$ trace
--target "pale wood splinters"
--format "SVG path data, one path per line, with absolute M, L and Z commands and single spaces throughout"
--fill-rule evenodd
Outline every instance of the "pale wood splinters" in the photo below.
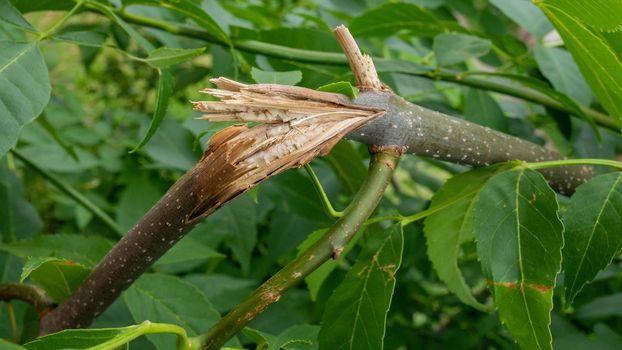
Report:
M 199 220 L 212 212 L 229 200 L 269 177 L 291 168 L 303 166 L 317 156 L 326 155 L 335 144 L 348 133 L 360 126 L 385 114 L 385 109 L 354 105 L 345 96 L 298 87 L 272 84 L 260 84 L 248 85 L 225 78 L 211 79 L 218 88 L 201 91 L 220 99 L 216 101 L 202 101 L 192 102 L 196 111 L 207 112 L 200 118 L 210 121 L 238 121 L 243 124 L 228 127 L 213 136 L 203 157 L 197 166 L 201 170 L 194 173 L 199 176 L 197 190 L 199 198 L 191 220 Z M 258 122 L 262 124 L 249 128 L 244 124 L 250 122 Z
M 357 86 L 362 90 L 387 91 L 391 91 L 388 87 L 380 82 L 373 62 L 370 56 L 362 54 L 356 42 L 346 26 L 340 25 L 335 28 L 334 33 L 338 42 L 339 42 L 350 64 L 351 69 L 356 80 Z

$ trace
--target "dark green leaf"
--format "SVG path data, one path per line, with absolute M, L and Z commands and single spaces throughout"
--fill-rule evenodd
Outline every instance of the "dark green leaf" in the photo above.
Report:
M 481 191 L 475 208 L 474 231 L 477 242 L 477 249 L 484 273 L 490 282 L 501 321 L 505 324 L 523 349 L 552 349 L 550 326 L 553 303 L 553 289 L 561 264 L 561 249 L 563 245 L 563 226 L 558 217 L 558 206 L 555 194 L 550 188 L 541 174 L 530 169 L 517 169 L 499 174 L 491 178 Z
M 165 117 L 169 102 L 169 99 L 172 93 L 172 77 L 170 69 L 167 68 L 158 69 L 159 76 L 156 100 L 156 106 L 149 128 L 141 141 L 131 152 L 135 152 L 147 143 L 157 131 Z
M 163 68 L 189 60 L 200 55 L 204 53 L 206 49 L 205 47 L 194 49 L 186 49 L 162 47 L 157 49 L 150 52 L 148 56 L 144 61 L 155 68 Z
M 127 181 L 127 185 L 120 195 L 116 208 L 116 219 L 123 231 L 127 232 L 160 198 L 164 193 L 152 180 L 143 173 L 135 170 L 133 171 L 130 170 Z
M 602 297 L 596 298 L 580 307 L 576 311 L 575 316 L 582 319 L 597 318 L 604 318 L 614 316 L 622 316 L 622 293 L 617 293 L 615 294 L 609 295 Z
M 344 349 L 364 349 L 377 350 L 383 348 L 386 323 L 386 316 L 390 307 L 395 284 L 395 274 L 401 262 L 403 243 L 402 233 L 400 224 L 396 224 L 382 234 L 377 234 L 370 239 L 366 248 L 341 284 L 327 302 L 326 310 L 323 317 L 322 326 L 318 338 L 321 349 L 339 350 Z
M 10 0 L 16 8 L 23 13 L 34 11 L 53 10 L 61 11 L 65 10 L 69 10 L 75 5 L 75 1 L 71 0 L 40 0 L 36 1 L 26 0 Z
M 52 36 L 55 40 L 67 42 L 87 47 L 99 48 L 104 46 L 107 36 L 106 34 L 91 30 L 92 31 L 79 31 L 65 32 Z
M 297 325 L 288 328 L 276 336 L 268 333 L 249 328 L 243 330 L 244 334 L 256 342 L 259 348 L 269 350 L 273 350 L 290 349 L 290 346 L 296 346 L 293 348 L 299 350 L 310 349 L 316 349 L 317 337 L 320 327 L 312 325 Z
M 207 275 L 191 275 L 184 277 L 184 280 L 198 287 L 206 296 L 214 306 L 215 309 L 220 312 L 226 312 L 232 308 L 246 297 L 257 287 L 258 283 L 253 280 L 238 278 L 227 275 L 211 273 Z
M 24 199 L 25 191 L 20 179 L 9 170 L 6 161 L 5 157 L 0 160 L 0 242 L 7 242 L 30 236 L 38 232 L 42 228 L 42 223 L 35 208 Z
M 94 267 L 99 260 L 109 251 L 112 245 L 108 240 L 98 236 L 90 236 L 63 234 L 56 234 L 54 235 L 39 235 L 35 237 L 4 244 L 0 246 L 0 250 L 10 253 L 19 257 L 53 257 L 75 261 L 88 267 Z
M 194 166 L 196 162 L 199 158 L 199 154 L 192 149 L 193 137 L 190 132 L 186 130 L 176 122 L 165 118 L 150 142 L 145 145 L 143 149 L 148 155 L 163 166 L 183 170 L 187 170 Z
M 507 16 L 523 27 L 532 34 L 539 37 L 543 37 L 553 30 L 553 26 L 542 12 L 529 0 L 491 0 L 491 3 L 498 8 Z
M 54 258 L 40 257 L 34 257 L 27 260 L 24 266 L 21 277 L 22 281 L 28 277 L 44 289 L 49 296 L 58 304 L 62 303 L 80 284 L 88 275 L 91 270 L 83 265 L 74 262 L 70 260 Z
M 552 84 L 556 89 L 566 94 L 584 106 L 589 106 L 592 100 L 592 93 L 589 87 L 571 56 L 568 52 L 560 48 L 544 47 L 536 45 L 534 49 L 535 58 L 542 73 Z
M 473 240 L 473 213 L 479 193 L 488 180 L 494 175 L 515 165 L 511 163 L 508 164 L 477 169 L 452 177 L 438 190 L 432 199 L 430 208 L 439 208 L 440 210 L 426 218 L 424 224 L 424 231 L 427 242 L 427 250 L 428 256 L 440 278 L 447 286 L 461 301 L 478 309 L 482 310 L 489 309 L 473 297 L 469 288 L 458 265 L 461 251 L 461 244 Z
M 184 328 L 192 336 L 199 334 L 216 322 L 220 317 L 206 298 L 196 287 L 174 276 L 158 274 L 145 274 L 140 278 L 123 294 L 124 299 L 134 318 L 135 322 L 140 322 L 147 320 L 154 322 L 176 324 Z M 159 350 L 167 350 L 175 348 L 174 338 L 150 335 L 148 337 Z
M 8 0 L 0 0 L 0 20 L 1 20 L 16 26 L 30 31 L 35 31 L 35 29 Z
M 260 83 L 269 83 L 287 85 L 294 85 L 299 82 L 302 78 L 302 73 L 299 71 L 288 71 L 284 72 L 266 71 L 261 70 L 255 67 L 252 67 L 251 72 L 252 77 L 255 82 Z
M 21 128 L 36 118 L 42 111 L 49 101 L 51 90 L 47 67 L 41 54 L 37 43 L 21 43 L 6 41 L 0 41 L 0 83 L 0 156 L 4 155 L 17 141 Z
M 345 140 L 340 140 L 333 148 L 329 154 L 322 159 L 326 160 L 344 188 L 348 193 L 352 194 L 358 191 L 367 175 L 367 170 L 362 157 L 361 156 L 350 142 Z
M 350 24 L 350 30 L 355 37 L 389 36 L 401 30 L 410 30 L 418 36 L 432 36 L 444 30 L 446 26 L 427 10 L 422 7 L 415 4 L 403 3 L 387 3 L 371 9 L 354 19 Z
M 164 265 L 174 264 L 192 261 L 204 261 L 215 258 L 221 259 L 225 257 L 225 256 L 206 245 L 190 237 L 186 237 L 180 241 L 174 246 L 154 264 L 155 269 Z
M 339 93 L 347 96 L 352 99 L 356 98 L 359 92 L 358 88 L 352 86 L 350 82 L 344 81 L 339 81 L 341 82 L 336 82 L 324 85 L 316 89 L 319 91 Z
M 434 39 L 433 47 L 437 63 L 440 66 L 446 66 L 460 63 L 472 58 L 476 58 L 487 54 L 491 48 L 491 42 L 488 40 L 480 38 L 479 37 L 460 33 L 443 33 L 436 36 Z
M 593 280 L 599 272 L 609 265 L 614 257 L 618 256 L 622 246 L 622 236 L 618 230 L 622 221 L 622 173 L 615 172 L 599 176 L 578 187 L 572 198 L 564 216 L 565 234 L 565 246 L 563 250 L 564 261 L 563 266 L 565 274 L 564 280 L 566 301 L 569 306 L 585 284 Z
M 485 91 L 474 89 L 469 89 L 465 95 L 466 103 L 464 114 L 465 119 L 475 123 L 481 125 L 504 132 L 508 132 L 508 121 L 498 104 L 490 94 Z

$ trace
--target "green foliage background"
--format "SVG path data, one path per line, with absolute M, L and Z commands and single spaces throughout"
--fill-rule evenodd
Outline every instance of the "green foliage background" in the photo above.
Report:
M 73 1 L 0 1 L 0 61 L 6 69 L 0 69 L 0 204 L 0 282 L 30 281 L 44 287 L 57 303 L 62 301 L 114 243 L 154 204 L 172 183 L 198 160 L 210 136 L 225 125 L 197 120 L 188 102 L 207 98 L 199 93 L 212 77 L 224 76 L 248 82 L 272 82 L 312 87 L 352 80 L 330 28 L 347 23 L 363 50 L 374 56 L 381 79 L 404 99 L 553 148 L 570 157 L 616 159 L 622 146 L 618 125 L 622 98 L 618 77 L 622 76 L 620 19 L 614 10 L 603 14 L 602 27 L 594 27 L 590 17 L 576 29 L 550 34 L 577 14 L 564 12 L 563 1 L 545 0 L 536 5 L 524 0 L 416 0 L 400 2 L 364 1 L 240 1 L 89 1 L 58 30 L 44 32 L 67 12 L 76 5 Z M 384 321 L 337 313 L 347 306 L 332 293 L 359 293 L 367 287 L 384 312 L 389 307 L 384 338 L 385 349 L 513 349 L 518 347 L 496 313 L 478 311 L 492 308 L 492 297 L 485 278 L 497 282 L 485 256 L 479 255 L 471 232 L 445 243 L 455 250 L 447 262 L 442 250 L 430 254 L 421 221 L 398 229 L 385 222 L 368 225 L 343 257 L 322 267 L 256 319 L 229 346 L 268 349 L 308 349 L 321 348 L 337 349 L 353 321 L 384 326 Z M 124 327 L 148 321 L 180 325 L 192 336 L 198 335 L 289 261 L 334 221 L 326 215 L 305 171 L 291 170 L 266 182 L 217 211 L 162 258 L 107 311 L 95 321 L 93 328 Z M 562 312 L 563 288 L 551 290 L 553 348 L 560 349 L 619 349 L 622 345 L 620 264 L 617 256 L 622 242 L 593 251 L 594 256 L 604 249 L 611 257 L 576 279 L 595 282 L 566 292 L 566 300 L 576 298 L 572 309 Z M 426 208 L 445 180 L 468 169 L 416 156 L 404 157 L 375 216 L 418 213 Z M 364 145 L 342 140 L 329 156 L 311 163 L 332 203 L 343 210 L 363 181 L 369 157 Z M 613 203 L 606 225 L 619 234 L 621 197 L 606 197 L 607 190 L 620 192 L 618 182 L 612 175 L 582 192 L 580 202 Z M 36 337 L 36 314 L 24 303 L 14 302 L 19 340 L 23 343 Z M 491 213 L 495 208 L 473 205 L 449 208 L 442 217 L 431 216 L 425 227 L 441 229 L 449 216 L 468 223 L 467 209 Z M 151 335 L 132 341 L 131 349 L 174 349 L 173 335 Z M 571 218 L 580 217 L 581 206 L 542 190 L 557 220 L 557 201 Z M 375 251 L 400 268 L 392 280 L 369 258 Z M 0 310 L 0 338 L 13 339 L 10 313 Z M 392 285 L 363 285 L 347 277 L 361 272 Z M 469 83 L 469 73 L 488 71 L 481 90 Z M 469 182 L 492 200 L 495 184 Z M 501 317 L 506 323 L 521 310 L 500 308 Z M 553 286 L 561 260 L 555 261 L 546 280 Z M 436 197 L 438 204 L 461 189 L 450 187 Z M 383 335 L 370 335 L 371 350 L 383 344 Z M 286 48 L 318 51 L 318 57 L 290 52 Z M 371 239 L 378 232 L 390 233 L 383 245 Z M 83 195 L 82 201 L 57 183 L 69 185 Z M 136 26 L 138 17 L 165 25 Z M 587 57 L 580 45 L 590 41 L 594 56 Z M 7 64 L 15 52 L 23 53 L 15 64 Z M 614 116 L 601 120 L 587 109 L 597 112 Z M 607 74 L 599 74 L 594 64 L 602 63 Z M 271 51 L 267 44 L 284 46 Z M 559 252 L 562 241 L 553 239 Z M 319 329 L 321 323 L 336 326 Z M 385 243 L 396 249 L 384 251 Z

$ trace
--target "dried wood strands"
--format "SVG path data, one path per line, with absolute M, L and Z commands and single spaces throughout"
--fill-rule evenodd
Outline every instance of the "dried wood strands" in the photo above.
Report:
M 354 105 L 342 95 L 317 91 L 298 87 L 267 84 L 247 85 L 224 78 L 212 79 L 219 89 L 206 89 L 202 91 L 220 99 L 220 101 L 205 101 L 193 102 L 195 111 L 208 112 L 201 118 L 210 121 L 223 121 L 258 122 L 263 123 L 252 128 L 242 125 L 235 125 L 221 131 L 210 140 L 209 147 L 193 173 L 197 181 L 197 205 L 189 220 L 197 220 L 209 214 L 229 200 L 267 178 L 290 168 L 302 166 L 315 157 L 325 155 L 344 135 L 365 123 L 384 115 L 384 110 L 371 107 Z

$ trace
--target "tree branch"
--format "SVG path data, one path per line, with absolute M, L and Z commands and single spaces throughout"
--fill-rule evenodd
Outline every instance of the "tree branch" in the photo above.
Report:
M 416 70 L 403 69 L 395 72 L 437 80 L 441 80 L 489 91 L 493 91 L 522 99 L 560 111 L 572 114 L 573 109 L 537 91 L 530 89 L 502 83 L 488 79 L 462 76 L 459 72 L 454 72 L 443 69 L 438 70 L 434 67 L 419 66 Z M 346 66 L 349 62 L 344 54 L 333 52 L 325 52 L 295 48 L 254 40 L 233 39 L 232 39 L 234 49 L 251 53 L 300 62 L 313 63 L 317 64 Z M 115 13 L 128 22 L 143 26 L 160 29 L 173 34 L 198 39 L 228 48 L 229 44 L 221 41 L 214 37 L 210 33 L 199 28 L 177 23 L 171 23 L 129 13 L 119 10 L 114 10 Z M 621 124 L 612 117 L 587 107 L 582 107 L 583 111 L 600 126 L 611 130 L 620 133 Z M 374 62 L 378 65 L 392 61 L 379 57 L 373 57 Z
M 54 304 L 42 289 L 32 285 L 21 283 L 9 283 L 5 284 L 0 284 L 0 301 L 8 302 L 12 300 L 20 300 L 28 303 L 34 307 L 40 318 L 51 310 Z
M 270 305 L 278 301 L 284 292 L 297 284 L 326 261 L 332 258 L 336 259 L 341 253 L 346 245 L 354 236 L 361 226 L 373 212 L 382 197 L 397 163 L 400 153 L 397 149 L 388 149 L 380 153 L 373 154 L 369 169 L 367 178 L 350 204 L 344 212 L 344 216 L 337 221 L 323 237 L 274 275 L 214 325 L 208 332 L 201 336 L 201 349 L 206 350 L 212 350 L 219 349 L 230 338 Z

